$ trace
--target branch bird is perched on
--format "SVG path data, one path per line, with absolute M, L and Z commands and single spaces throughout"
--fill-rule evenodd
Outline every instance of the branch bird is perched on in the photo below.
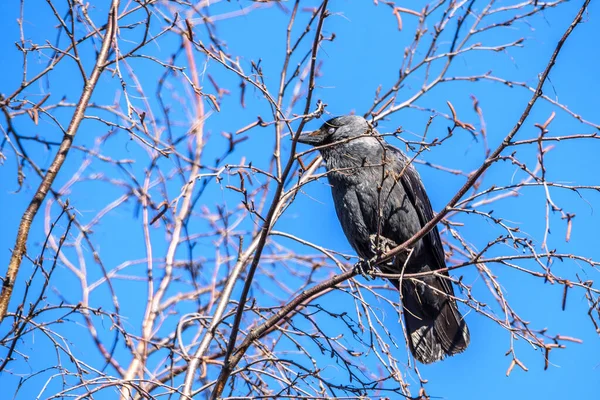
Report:
M 326 163 L 336 211 L 344 232 L 352 247 L 363 260 L 372 259 L 384 245 L 400 245 L 410 238 L 434 217 L 431 205 L 419 176 L 407 157 L 398 149 L 386 143 L 368 123 L 364 118 L 357 116 L 344 116 L 329 120 L 317 131 L 302 134 L 297 141 L 318 147 Z M 469 331 L 456 305 L 452 283 L 443 277 L 448 275 L 447 270 L 438 273 L 421 276 L 418 281 L 413 279 L 389 279 L 400 290 L 401 285 L 402 300 L 410 350 L 416 359 L 423 363 L 431 363 L 465 350 L 469 343 Z M 378 266 L 385 273 L 403 274 L 433 271 L 446 268 L 443 248 L 438 229 L 434 228 L 415 244 L 411 252 L 397 256 L 393 263 Z

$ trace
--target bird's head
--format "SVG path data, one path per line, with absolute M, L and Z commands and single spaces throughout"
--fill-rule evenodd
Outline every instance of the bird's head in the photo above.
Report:
M 299 143 L 309 144 L 315 146 L 327 145 L 331 143 L 352 141 L 352 138 L 356 138 L 363 137 L 371 133 L 372 129 L 366 120 L 363 117 L 352 115 L 333 118 L 327 121 L 317 130 L 312 132 L 302 133 L 298 139 Z

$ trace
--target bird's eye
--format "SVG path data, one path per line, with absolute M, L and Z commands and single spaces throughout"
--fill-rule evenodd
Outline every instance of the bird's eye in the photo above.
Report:
M 328 129 L 328 134 L 333 134 L 335 132 L 335 128 L 332 127 Z

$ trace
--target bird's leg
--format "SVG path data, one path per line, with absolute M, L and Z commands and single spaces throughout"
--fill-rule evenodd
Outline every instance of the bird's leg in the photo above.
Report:
M 394 241 L 380 235 L 370 235 L 371 250 L 378 256 L 380 256 L 384 254 L 390 250 L 396 247 L 398 245 Z
M 373 275 L 377 261 L 384 254 L 398 245 L 393 241 L 380 235 L 374 234 L 369 236 L 371 250 L 375 256 L 370 259 L 361 259 L 354 267 L 358 273 L 367 279 L 370 280 L 374 279 Z M 392 259 L 382 265 L 384 266 L 393 265 L 394 259 Z
M 354 265 L 355 270 L 362 276 L 367 280 L 371 280 L 375 279 L 373 276 L 373 271 L 374 273 L 375 269 L 371 261 L 371 260 L 366 259 L 362 259 Z
M 361 259 L 354 267 L 358 273 L 368 280 L 376 279 L 372 276 L 375 271 L 376 262 L 380 256 L 396 246 L 395 242 L 380 235 L 372 234 L 369 238 L 371 245 L 371 250 L 375 256 L 371 259 Z M 388 261 L 385 265 L 389 264 L 394 261 Z

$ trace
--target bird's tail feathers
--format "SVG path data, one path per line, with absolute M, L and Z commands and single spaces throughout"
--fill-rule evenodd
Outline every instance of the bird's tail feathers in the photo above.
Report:
M 426 364 L 441 360 L 445 357 L 460 353 L 466 349 L 470 340 L 469 330 L 453 298 L 454 294 L 450 281 L 439 276 L 429 275 L 424 277 L 419 281 L 408 279 L 402 280 L 402 299 L 405 323 L 408 337 L 409 347 L 415 359 Z M 399 281 L 393 283 L 399 288 Z

